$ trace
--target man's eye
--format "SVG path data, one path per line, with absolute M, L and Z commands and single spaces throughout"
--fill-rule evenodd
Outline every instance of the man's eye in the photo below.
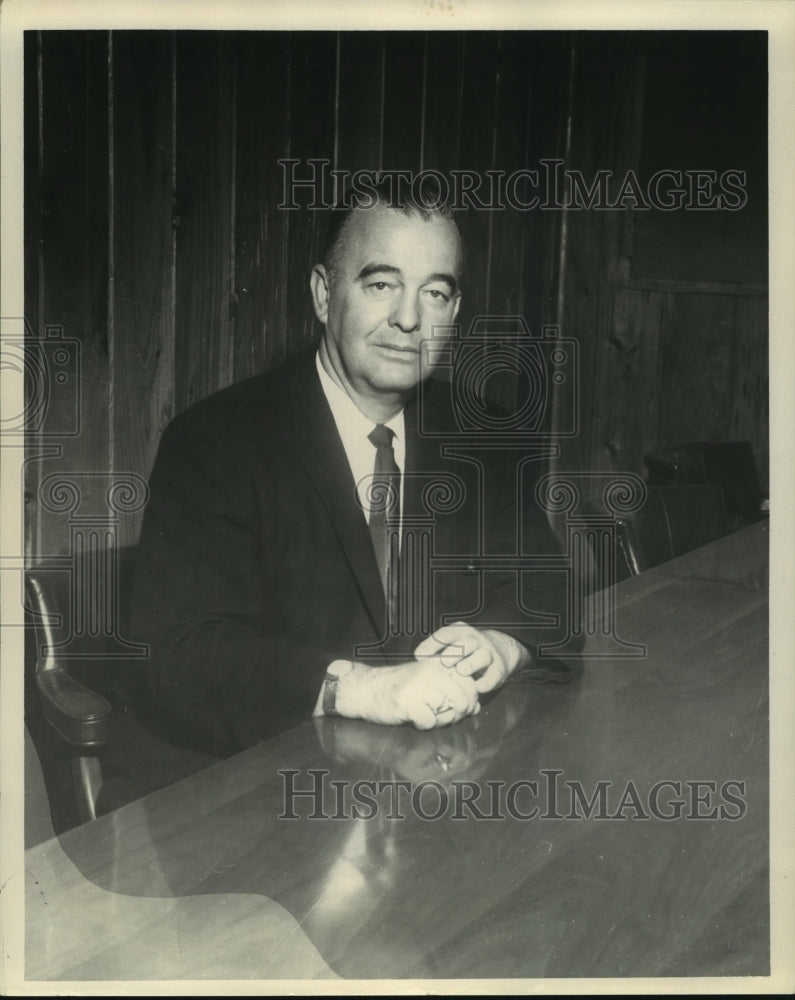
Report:
M 377 292 L 383 292 L 392 287 L 388 282 L 382 281 L 370 282 L 366 287 L 371 290 Z
M 430 289 L 426 291 L 432 299 L 437 302 L 445 303 L 449 302 L 449 296 L 443 292 L 437 289 Z

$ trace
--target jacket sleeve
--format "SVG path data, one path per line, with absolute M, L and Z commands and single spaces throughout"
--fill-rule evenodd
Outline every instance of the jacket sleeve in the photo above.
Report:
M 137 635 L 150 645 L 149 685 L 156 709 L 177 740 L 191 743 L 223 757 L 311 717 L 327 663 L 334 657 L 329 652 L 265 631 L 263 605 L 274 582 L 266 578 L 268 557 L 259 528 L 266 513 L 258 510 L 248 443 L 218 433 L 210 419 L 203 424 L 178 418 L 164 433 L 150 481 L 150 494 L 137 553 L 133 606 Z

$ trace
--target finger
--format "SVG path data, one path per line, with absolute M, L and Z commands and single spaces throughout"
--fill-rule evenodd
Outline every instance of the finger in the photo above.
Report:
M 460 718 L 473 714 L 479 701 L 477 689 L 473 680 L 469 677 L 463 676 L 453 673 L 450 678 L 455 678 L 456 684 L 455 686 L 458 699 L 455 703 L 460 712 Z
M 458 720 L 467 714 L 468 699 L 462 689 L 458 687 L 451 686 L 449 689 L 427 698 L 426 703 L 433 713 L 436 725 L 445 725 Z
M 455 667 L 458 673 L 464 676 L 470 676 L 488 667 L 493 662 L 493 653 L 488 647 L 480 647 L 463 657 L 456 659 L 451 658 L 446 650 L 440 657 L 443 666 Z
M 437 726 L 448 725 L 461 719 L 470 714 L 473 710 L 477 695 L 472 682 L 467 678 L 459 678 L 457 683 L 449 674 L 451 682 L 437 689 L 431 694 L 426 696 L 425 701 L 434 714 Z
M 411 713 L 410 720 L 418 730 L 429 730 L 435 728 L 438 724 L 437 717 L 429 705 L 425 704 L 418 704 Z
M 421 642 L 416 648 L 414 653 L 415 657 L 434 655 L 452 643 L 464 640 L 468 634 L 474 635 L 474 629 L 462 622 L 458 622 L 451 625 L 444 626 L 437 630 Z
M 465 685 L 457 683 L 450 684 L 448 697 L 453 707 L 455 716 L 455 721 L 465 717 L 471 713 L 474 707 L 472 692 Z M 475 692 L 475 701 L 477 696 Z
M 481 675 L 474 682 L 480 695 L 490 692 L 493 686 L 493 680 L 489 675 L 488 670 Z
M 466 689 L 469 697 L 469 701 L 470 709 L 469 714 L 476 714 L 480 711 L 479 695 L 476 683 L 470 679 L 467 679 Z
M 457 642 L 444 647 L 439 656 L 440 661 L 443 666 L 447 668 L 455 667 L 460 662 L 476 651 L 473 649 L 468 649 L 463 643 Z
M 432 656 L 436 654 L 446 647 L 446 643 L 438 640 L 435 633 L 423 640 L 414 650 L 414 657 L 417 658 Z
M 476 632 L 470 630 L 465 632 L 461 632 L 455 637 L 449 637 L 449 641 L 439 655 L 442 663 L 445 667 L 454 667 L 463 659 L 473 654 L 485 644 Z
M 433 724 L 427 728 L 437 728 L 451 725 L 463 717 L 451 704 L 438 709 L 431 709 L 431 713 L 433 717 Z
M 501 684 L 504 678 L 503 672 L 499 670 L 498 664 L 494 661 L 480 676 L 474 679 L 474 683 L 479 693 L 487 693 L 493 690 Z

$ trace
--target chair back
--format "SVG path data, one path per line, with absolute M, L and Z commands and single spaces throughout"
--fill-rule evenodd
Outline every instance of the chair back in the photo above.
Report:
M 645 502 L 637 511 L 617 517 L 615 524 L 614 583 L 620 582 L 730 533 L 736 526 L 731 524 L 726 512 L 722 490 L 716 485 L 677 486 L 648 486 Z M 604 513 L 604 507 L 597 501 L 590 501 L 585 515 L 593 517 Z M 596 579 L 604 579 L 597 567 Z
M 726 512 L 732 524 L 751 523 L 760 519 L 762 496 L 750 441 L 732 442 L 694 442 L 656 449 L 645 456 L 644 461 L 649 471 L 649 484 L 659 486 L 673 485 L 690 486 L 713 484 L 722 488 Z
M 146 647 L 127 638 L 129 615 L 127 609 L 134 555 L 133 549 L 90 548 L 67 557 L 55 557 L 28 570 L 25 576 L 26 649 L 25 662 L 25 723 L 43 769 L 54 826 L 59 831 L 94 817 L 97 797 L 102 786 L 100 754 L 114 741 L 120 715 L 133 700 L 142 678 Z
M 721 488 L 713 485 L 648 487 L 646 503 L 638 511 L 621 519 L 618 525 L 619 543 L 631 574 L 635 575 L 731 533 L 733 529 L 726 512 Z
M 26 638 L 25 721 L 42 766 L 54 829 L 61 832 L 217 762 L 219 757 L 175 744 L 168 728 L 161 724 L 147 690 L 148 647 L 133 635 L 130 610 L 136 549 L 96 547 L 34 567 L 26 573 Z
M 110 708 L 107 702 L 127 702 L 139 689 L 148 659 L 148 647 L 130 637 L 130 606 L 136 547 L 86 548 L 71 557 L 59 557 L 31 568 L 26 574 L 27 611 L 37 646 L 30 657 L 36 684 L 48 705 L 48 689 L 70 687 L 74 724 L 67 712 L 48 719 L 59 730 L 64 738 L 85 748 L 106 743 L 109 738 Z M 84 692 L 81 688 L 89 689 L 106 698 L 105 707 Z M 90 710 L 92 700 L 96 714 L 92 716 Z

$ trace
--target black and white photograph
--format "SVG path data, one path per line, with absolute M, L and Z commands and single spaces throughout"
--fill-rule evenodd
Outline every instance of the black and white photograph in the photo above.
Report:
M 4 986 L 13 994 L 266 994 L 583 992 L 791 993 L 795 980 L 788 941 L 793 913 L 793 703 L 791 611 L 792 426 L 776 398 L 791 393 L 792 259 L 793 10 L 779 3 L 634 5 L 595 9 L 440 0 L 387 6 L 194 5 L 138 3 L 139 17 L 95 5 L 75 19 L 9 0 L 3 7 L 2 600 Z

